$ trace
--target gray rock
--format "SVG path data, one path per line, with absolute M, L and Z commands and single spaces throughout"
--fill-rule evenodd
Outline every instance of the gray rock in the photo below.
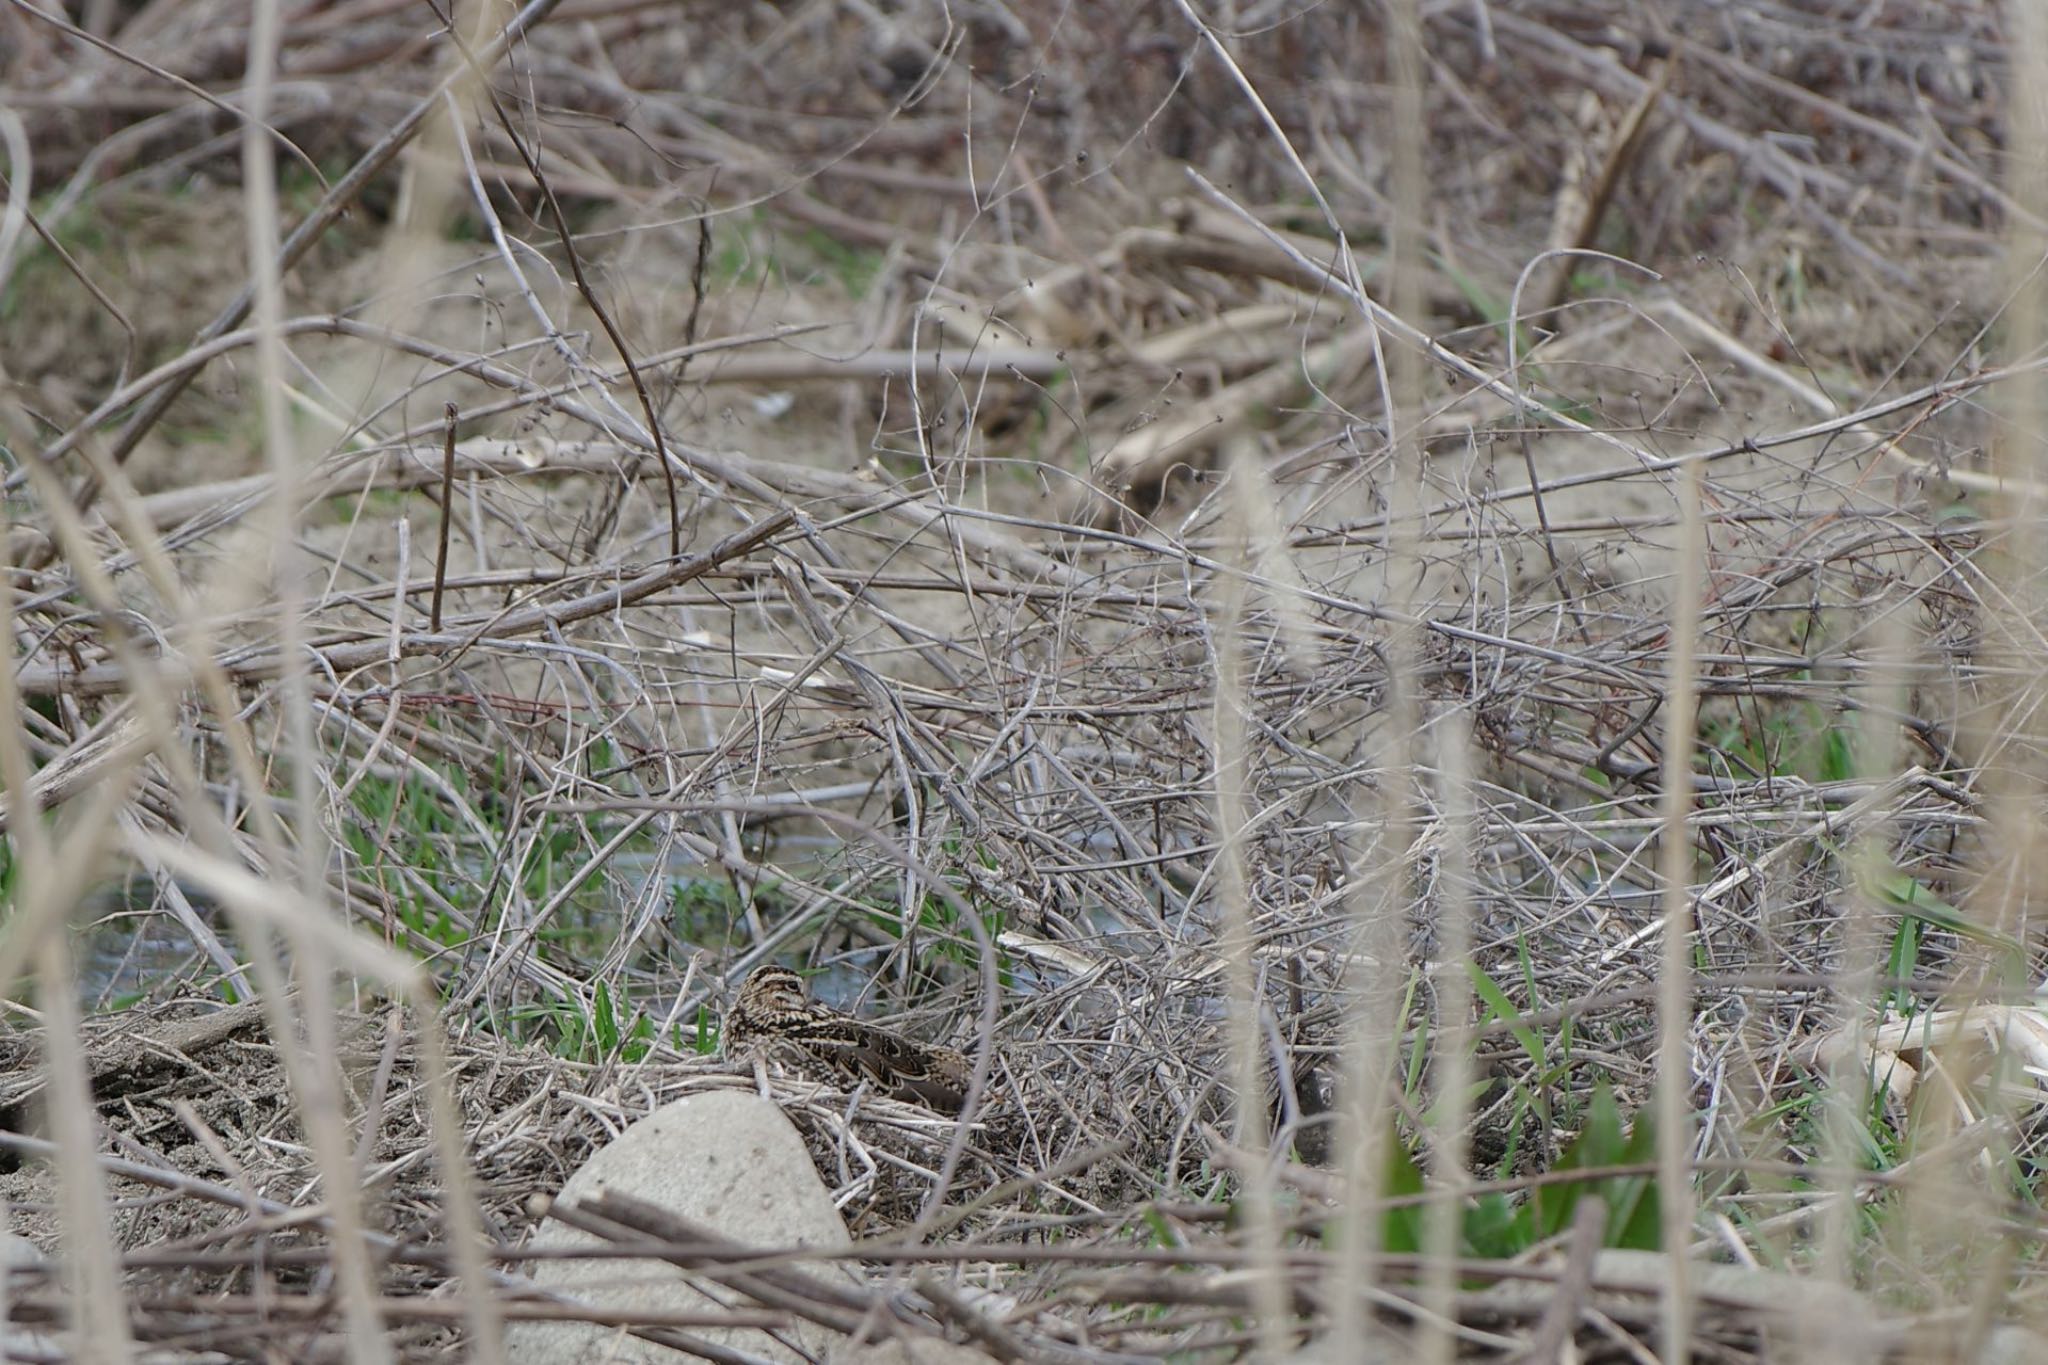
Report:
M 1976 1365 L 2033 1365 L 2048 1358 L 2048 1337 L 2015 1325 L 2003 1324 L 1992 1327 L 1976 1360 Z
M 47 1259 L 35 1243 L 21 1234 L 6 1232 L 0 1234 L 0 1270 L 31 1269 L 42 1265 Z
M 0 1292 L 0 1305 L 11 1305 L 13 1295 L 31 1281 L 29 1276 L 14 1272 L 31 1270 L 46 1263 L 47 1258 L 30 1238 L 12 1232 L 0 1233 L 0 1276 L 5 1278 L 4 1292 Z M 55 1361 L 68 1359 L 67 1350 L 54 1335 L 16 1325 L 0 1316 L 0 1354 L 9 1360 Z
M 633 1125 L 570 1178 L 559 1197 L 569 1203 L 614 1189 L 752 1246 L 842 1248 L 851 1242 L 799 1134 L 776 1106 L 748 1092 L 716 1091 L 678 1099 Z M 724 1306 L 693 1285 L 677 1267 L 653 1260 L 565 1261 L 537 1261 L 533 1280 L 540 1287 L 616 1313 L 714 1312 Z M 914 1352 L 893 1344 L 858 1346 L 815 1324 L 802 1323 L 783 1333 L 799 1350 L 759 1328 L 691 1327 L 687 1335 L 764 1360 L 798 1362 L 806 1351 L 821 1359 L 851 1362 L 983 1362 L 987 1356 L 937 1340 L 917 1343 Z M 617 1329 L 582 1323 L 526 1322 L 507 1327 L 508 1356 L 523 1365 L 600 1361 L 634 1365 L 673 1365 L 687 1357 Z M 532 1238 L 536 1248 L 597 1245 L 599 1239 L 550 1220 Z M 859 1269 L 841 1262 L 797 1267 L 802 1274 L 860 1285 Z M 726 1294 L 726 1304 L 752 1307 L 742 1296 Z
M 753 1094 L 717 1091 L 678 1099 L 630 1127 L 567 1180 L 559 1199 L 568 1204 L 617 1190 L 754 1246 L 845 1247 L 850 1239 L 816 1174 L 801 1138 L 778 1108 Z M 722 1305 L 690 1284 L 681 1270 L 658 1260 L 538 1261 L 533 1278 L 538 1286 L 614 1312 L 651 1314 L 715 1311 Z M 676 1362 L 676 1352 L 613 1329 L 578 1323 L 520 1323 L 508 1329 L 508 1352 L 527 1365 L 589 1361 Z M 802 1357 L 761 1329 L 685 1328 L 692 1335 L 769 1360 L 796 1361 Z M 600 1239 L 550 1220 L 532 1238 L 536 1248 L 595 1246 Z M 807 1274 L 847 1274 L 836 1267 L 806 1267 Z

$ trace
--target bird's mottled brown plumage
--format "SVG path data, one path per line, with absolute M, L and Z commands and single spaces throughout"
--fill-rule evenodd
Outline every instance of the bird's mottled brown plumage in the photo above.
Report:
M 969 1060 L 956 1049 L 915 1041 L 851 1017 L 809 998 L 802 977 L 787 968 L 765 964 L 749 974 L 725 1019 L 722 1041 L 730 1060 L 777 1062 L 805 1075 L 849 1086 L 865 1081 L 890 1097 L 949 1113 L 958 1113 L 964 1104 L 971 1071 Z

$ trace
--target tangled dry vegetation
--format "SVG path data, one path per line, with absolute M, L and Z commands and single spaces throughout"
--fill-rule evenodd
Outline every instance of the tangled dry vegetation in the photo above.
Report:
M 921 1292 L 876 1298 L 902 1330 L 1026 1360 L 1262 1357 L 1367 1331 L 1434 1359 L 1984 1359 L 2040 1312 L 2034 850 L 2040 841 L 2040 245 L 2048 193 L 2004 155 L 2032 129 L 2048 51 L 2026 4 L 1498 0 L 1371 4 L 551 0 L 457 9 L 339 0 L 281 6 L 273 67 L 238 0 L 21 0 L 0 10 L 0 360 L 10 575 L 5 972 L 35 986 L 10 1012 L 0 1186 L 14 1231 L 60 1257 L 13 1276 L 11 1314 L 109 1358 L 381 1358 L 344 1324 L 372 1311 L 404 1359 L 488 1349 L 500 1315 L 577 1310 L 514 1300 L 533 1205 L 601 1141 L 670 1096 L 739 1084 L 714 1051 L 729 984 L 771 957 L 816 967 L 836 1000 L 988 1059 L 967 1139 L 871 1096 L 782 1092 L 858 1237 L 923 1228 Z

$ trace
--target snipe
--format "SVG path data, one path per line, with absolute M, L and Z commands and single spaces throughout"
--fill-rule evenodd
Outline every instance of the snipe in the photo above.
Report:
M 789 968 L 766 964 L 751 971 L 724 1021 L 723 1042 L 729 1060 L 777 1062 L 803 1075 L 849 1087 L 865 1082 L 892 1098 L 957 1115 L 964 1103 L 972 1068 L 968 1058 L 955 1049 L 916 1041 L 844 1014 L 810 998 L 802 978 Z

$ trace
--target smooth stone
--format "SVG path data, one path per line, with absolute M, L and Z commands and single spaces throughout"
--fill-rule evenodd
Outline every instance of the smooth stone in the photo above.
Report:
M 40 1360 L 61 1360 L 69 1358 L 68 1350 L 57 1335 L 32 1328 L 22 1327 L 9 1321 L 0 1323 L 0 1351 L 7 1359 Z M 30 1277 L 13 1272 L 31 1270 L 46 1264 L 48 1259 L 35 1243 L 20 1233 L 0 1232 L 0 1275 L 6 1278 L 5 1292 L 0 1298 L 10 1304 L 18 1283 L 27 1283 Z
M 559 1199 L 572 1203 L 614 1189 L 754 1247 L 843 1249 L 852 1242 L 798 1132 L 777 1106 L 750 1092 L 722 1090 L 684 1097 L 639 1120 L 567 1180 Z M 536 1286 L 621 1314 L 718 1311 L 724 1306 L 690 1284 L 681 1269 L 655 1260 L 536 1261 L 533 1278 Z M 507 1325 L 507 1354 L 524 1365 L 598 1361 L 633 1365 L 674 1365 L 686 1356 L 611 1327 L 569 1322 L 518 1322 Z M 816 1324 L 800 1321 L 784 1334 L 816 1358 L 867 1365 L 981 1365 L 990 1358 L 975 1350 L 934 1339 L 905 1346 L 889 1341 L 858 1345 Z M 800 1362 L 805 1356 L 759 1328 L 692 1327 L 676 1331 L 768 1361 Z M 601 1245 L 601 1239 L 549 1220 L 531 1238 L 537 1249 Z M 858 1267 L 825 1262 L 796 1266 L 799 1273 L 863 1284 Z M 755 1307 L 745 1296 L 727 1294 L 734 1306 Z
M 635 1123 L 570 1177 L 558 1197 L 566 1204 L 591 1199 L 613 1189 L 709 1227 L 738 1242 L 767 1247 L 843 1248 L 851 1241 L 818 1176 L 800 1136 L 777 1107 L 755 1095 L 738 1091 L 715 1091 L 678 1099 Z M 572 1261 L 537 1261 L 533 1278 L 538 1287 L 621 1313 L 716 1312 L 721 1305 L 688 1283 L 682 1270 L 656 1260 Z M 671 1365 L 680 1358 L 673 1350 L 593 1323 L 509 1323 L 507 1349 L 526 1365 L 595 1360 Z M 727 1347 L 771 1360 L 796 1362 L 802 1358 L 762 1329 L 702 1328 L 676 1329 Z M 536 1248 L 570 1248 L 602 1244 L 600 1239 L 549 1219 L 531 1239 Z M 808 1265 L 804 1273 L 846 1275 L 846 1268 Z

